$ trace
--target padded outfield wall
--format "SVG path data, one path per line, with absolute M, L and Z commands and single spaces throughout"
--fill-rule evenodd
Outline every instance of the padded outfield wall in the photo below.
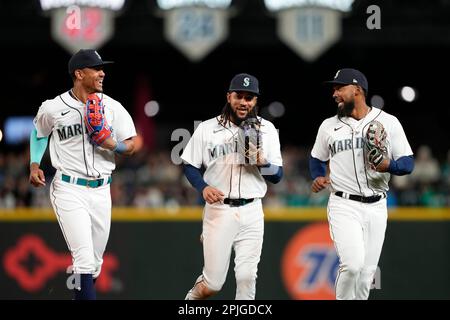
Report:
M 200 240 L 202 209 L 196 207 L 179 209 L 149 209 L 119 208 L 113 210 L 113 221 L 102 273 L 96 284 L 99 299 L 182 299 L 201 271 L 203 260 Z M 325 208 L 284 208 L 265 210 L 265 236 L 257 283 L 257 299 L 332 299 L 338 262 L 335 250 L 329 237 Z M 389 210 L 389 219 L 385 243 L 370 299 L 450 299 L 450 208 L 399 208 Z M 73 279 L 67 269 L 72 262 L 61 232 L 52 210 L 18 209 L 0 211 L 0 299 L 71 299 L 72 295 L 67 286 Z M 232 261 L 224 289 L 214 299 L 233 299 L 235 287 Z

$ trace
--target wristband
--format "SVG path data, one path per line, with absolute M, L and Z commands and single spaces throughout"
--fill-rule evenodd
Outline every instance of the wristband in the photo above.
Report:
M 127 151 L 127 147 L 125 143 L 121 141 L 122 142 L 117 142 L 115 147 L 112 151 L 116 153 L 121 154 L 125 153 Z

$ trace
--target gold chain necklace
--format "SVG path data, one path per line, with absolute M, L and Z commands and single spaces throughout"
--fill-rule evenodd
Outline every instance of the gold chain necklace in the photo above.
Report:
M 74 89 L 70 89 L 71 95 L 78 101 L 83 104 L 84 104 L 75 94 L 73 90 Z

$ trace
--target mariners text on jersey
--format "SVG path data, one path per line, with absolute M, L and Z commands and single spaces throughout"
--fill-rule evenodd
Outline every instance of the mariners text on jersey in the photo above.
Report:
M 342 139 L 344 140 L 339 140 L 335 141 L 331 144 L 328 145 L 332 158 L 336 153 L 353 149 L 353 146 L 352 139 Z M 356 148 L 354 149 L 359 149 L 363 148 L 364 144 L 364 138 L 360 137 L 356 137 L 355 141 L 356 143 Z
M 63 126 L 59 128 L 56 129 L 58 134 L 59 138 L 60 141 L 68 139 L 74 137 L 74 136 L 83 134 L 81 124 L 77 123 L 78 124 L 75 124 L 67 126 Z
M 233 141 L 233 142 L 222 144 L 216 145 L 212 148 L 213 149 L 209 148 L 210 160 L 216 159 L 223 156 L 228 155 L 226 154 L 236 153 L 238 149 L 238 145 L 237 141 Z

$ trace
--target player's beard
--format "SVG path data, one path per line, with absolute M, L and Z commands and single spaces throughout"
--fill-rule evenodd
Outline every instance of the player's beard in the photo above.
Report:
M 239 118 L 236 113 L 232 108 L 230 104 L 230 103 L 227 102 L 224 107 L 221 114 L 219 122 L 220 124 L 225 126 L 226 125 L 228 121 L 230 121 L 239 126 L 241 122 L 246 119 L 252 117 L 257 117 L 257 105 L 254 106 L 251 111 L 247 113 L 247 115 L 245 119 Z
M 247 112 L 247 114 L 245 118 L 242 118 L 238 116 L 237 110 L 233 110 L 232 108 L 231 115 L 232 122 L 239 126 L 242 121 L 246 119 L 249 115 L 249 112 Z
M 339 107 L 338 105 L 337 112 L 338 118 L 346 117 L 350 116 L 355 106 L 354 100 L 349 102 L 343 102 L 343 107 Z
M 247 120 L 245 119 L 256 117 L 257 115 L 256 111 L 257 107 L 258 106 L 254 106 L 250 111 L 248 111 L 244 119 L 238 116 L 237 111 L 236 109 L 236 111 L 231 108 L 231 106 L 228 107 L 231 109 L 231 118 L 232 122 L 236 124 L 236 125 L 240 125 L 242 121 Z

